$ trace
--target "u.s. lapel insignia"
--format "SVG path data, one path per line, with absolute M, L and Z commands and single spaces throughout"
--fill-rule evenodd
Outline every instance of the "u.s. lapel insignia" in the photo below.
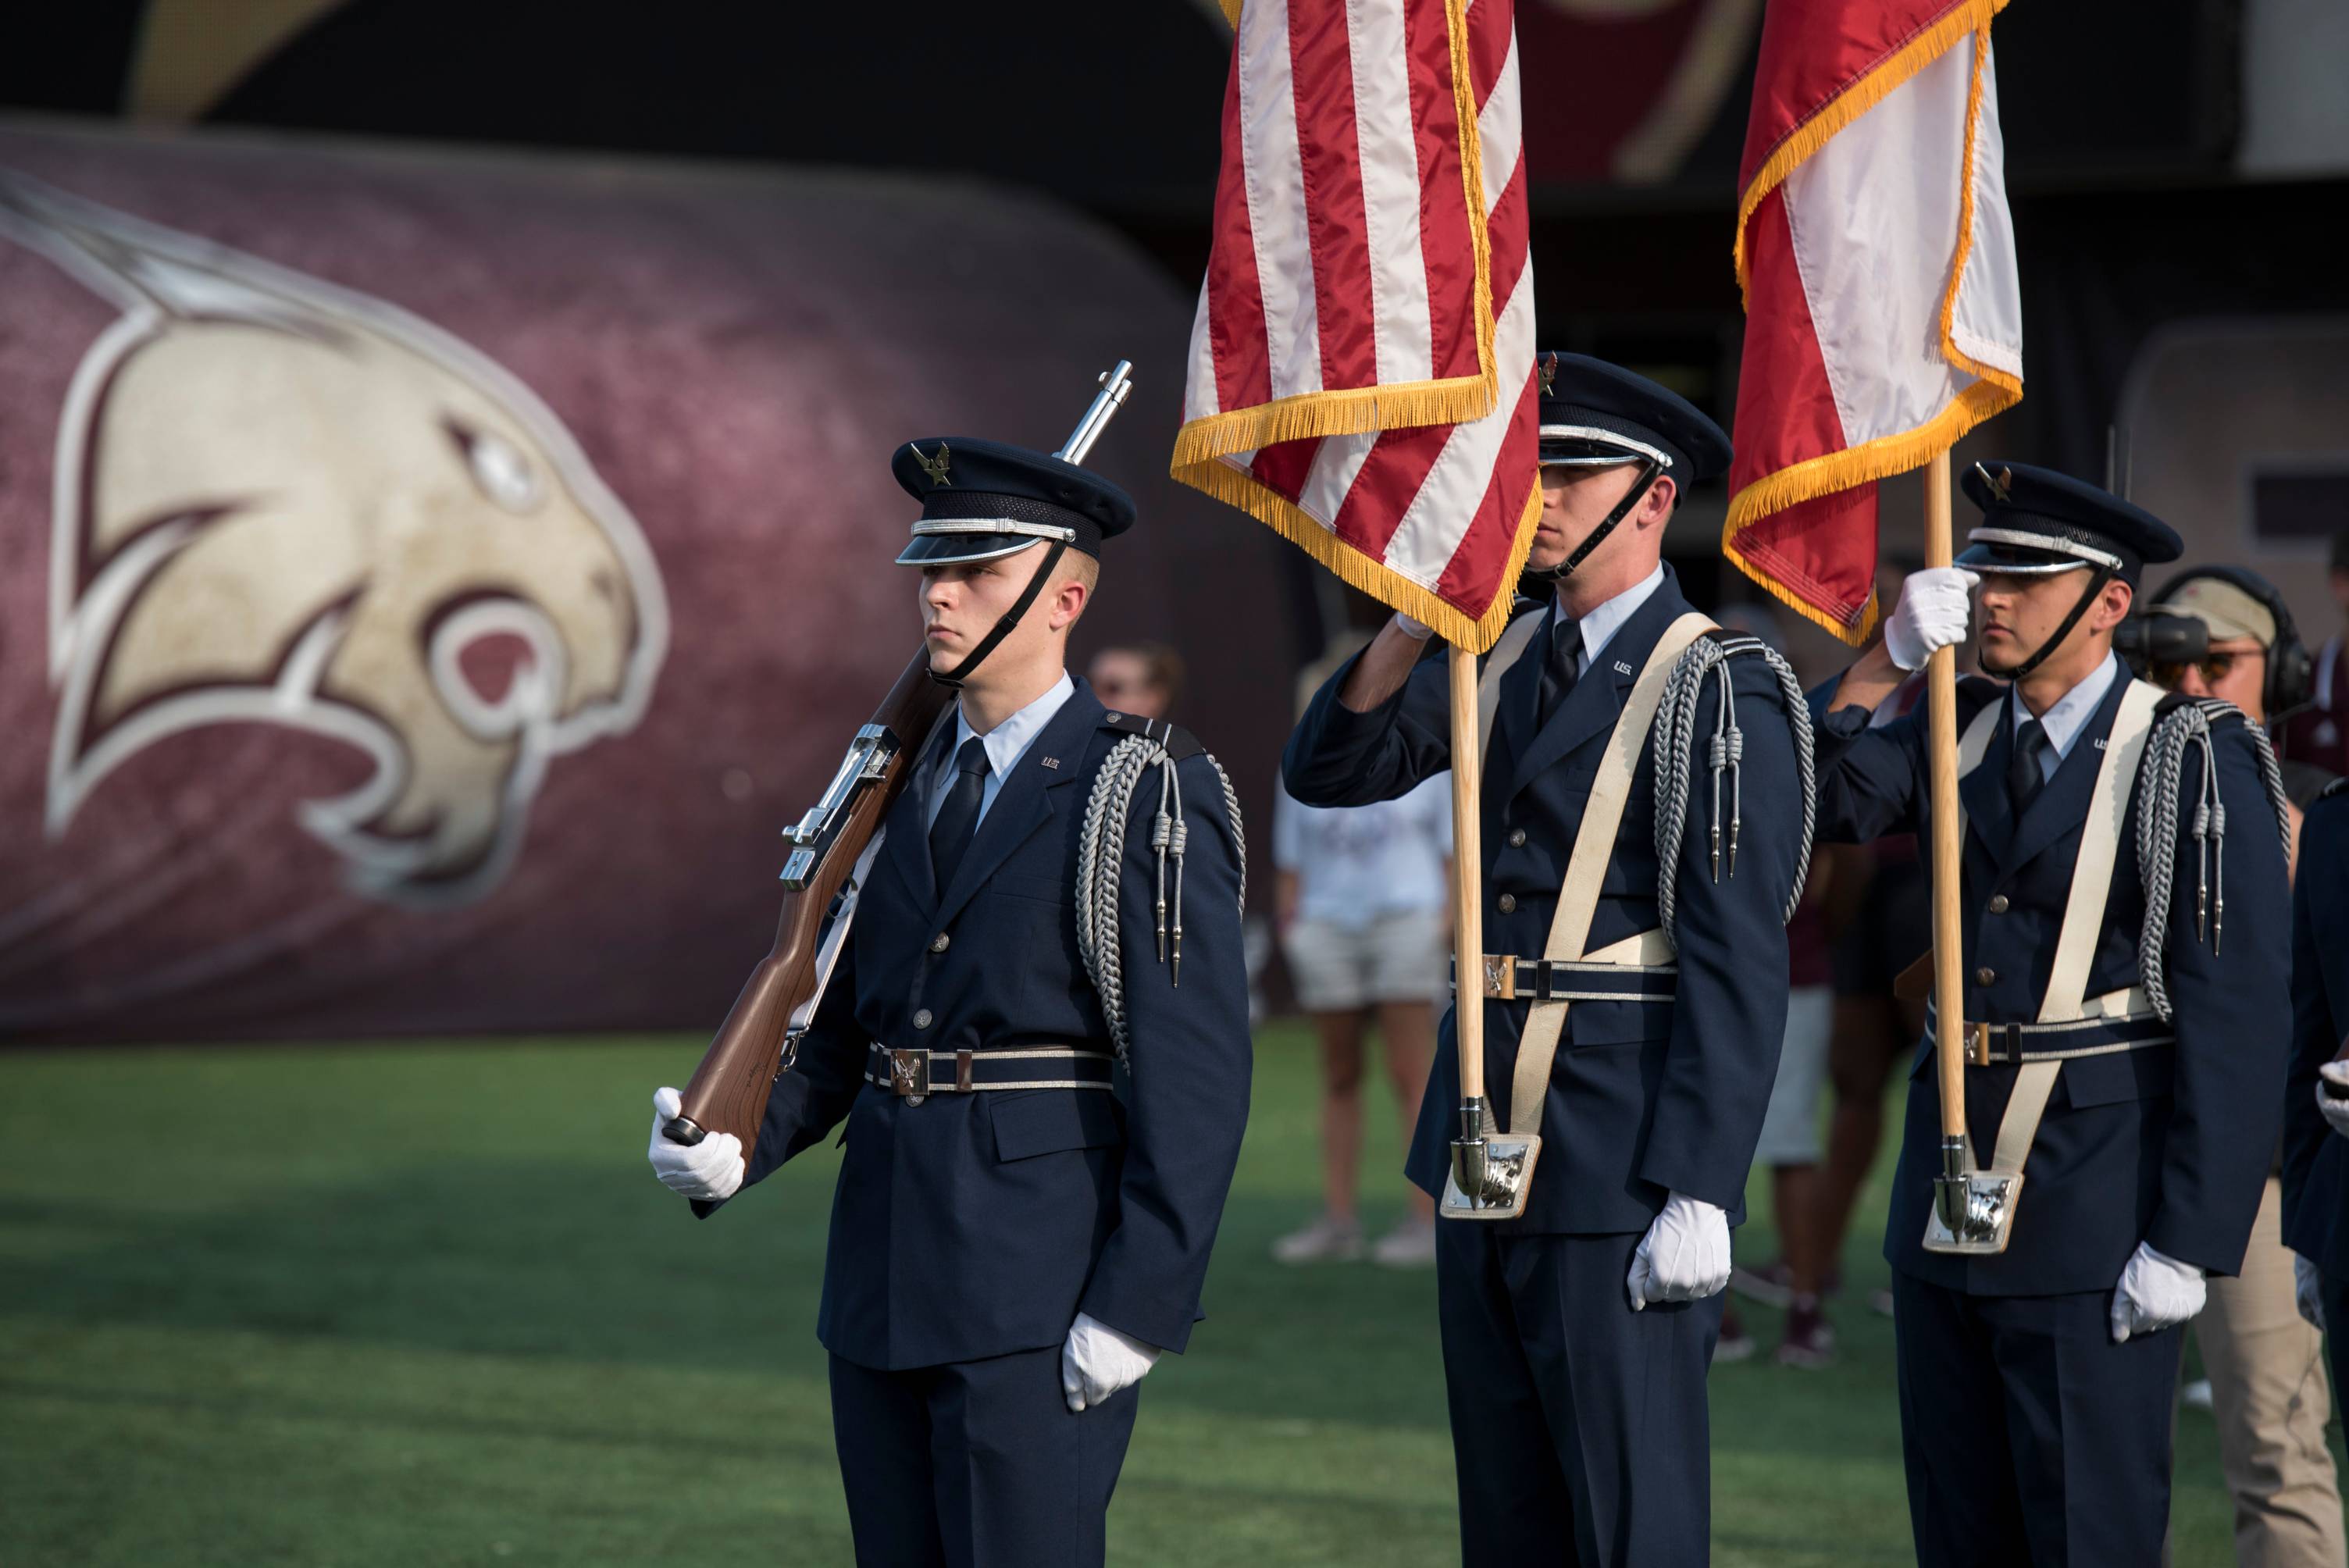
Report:
M 942 440 L 934 458 L 922 453 L 917 445 L 911 445 L 917 464 L 934 486 L 951 486 L 948 475 L 950 447 Z
M 1055 757 L 1047 756 L 1040 758 L 1040 765 L 1046 769 L 1057 770 L 1061 765 L 1061 759 Z
M 1625 676 L 1631 676 L 1635 673 L 1629 664 L 1620 660 L 1613 661 L 1613 669 L 1619 674 Z

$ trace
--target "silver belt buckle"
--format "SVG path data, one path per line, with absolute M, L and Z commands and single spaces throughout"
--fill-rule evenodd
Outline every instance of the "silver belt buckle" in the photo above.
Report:
M 908 1106 L 920 1104 L 931 1092 L 929 1052 L 926 1049 L 889 1048 L 890 1088 L 893 1093 L 905 1099 Z

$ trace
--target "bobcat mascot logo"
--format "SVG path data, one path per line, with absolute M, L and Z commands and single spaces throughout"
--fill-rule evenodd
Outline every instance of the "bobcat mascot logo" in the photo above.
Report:
M 374 897 L 423 906 L 472 902 L 498 885 L 520 849 L 530 805 L 553 758 L 636 726 L 667 646 L 667 610 L 658 571 L 642 532 L 555 417 L 519 379 L 450 334 L 383 302 L 84 201 L 0 169 L 0 234 L 45 254 L 123 312 L 80 361 L 62 412 L 54 473 L 49 673 L 60 696 L 47 777 L 47 831 L 58 837 L 107 774 L 162 737 L 223 720 L 279 724 L 347 742 L 374 762 L 368 779 L 345 797 L 303 803 L 300 823 L 343 857 L 352 885 Z M 466 649 L 492 637 L 526 651 L 502 692 L 489 696 L 463 666 Z

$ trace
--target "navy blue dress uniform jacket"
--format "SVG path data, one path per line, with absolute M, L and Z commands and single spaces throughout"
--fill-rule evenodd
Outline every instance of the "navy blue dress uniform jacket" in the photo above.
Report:
M 2219 1275 L 2239 1271 L 2277 1138 L 2286 1005 L 2287 872 L 2251 737 L 2237 718 L 2213 725 L 2220 799 L 2227 810 L 2222 947 L 2195 936 L 2197 872 L 2191 837 L 2178 835 L 2164 971 L 2176 1012 L 2176 1045 L 2064 1062 L 2027 1161 L 2011 1242 L 2003 1254 L 1971 1257 L 1925 1252 L 1921 1241 L 1940 1163 L 1940 1090 L 1930 1038 L 1917 1049 L 1884 1251 L 1893 1266 L 1946 1288 L 1974 1294 L 2033 1295 L 2110 1290 L 2139 1242 Z M 2116 678 L 2020 822 L 2013 820 L 2005 780 L 2013 746 L 2011 705 L 1982 761 L 1960 784 L 1966 819 L 1961 878 L 1967 1020 L 2035 1022 L 2046 988 L 2101 752 L 2129 683 Z M 1910 831 L 1931 842 L 1925 709 L 1870 729 L 1865 707 L 1824 712 L 1834 687 L 1814 691 L 1821 841 L 1860 841 Z M 2085 992 L 2089 998 L 2135 985 L 2145 908 L 2133 789 Z M 2008 1065 L 1966 1068 L 1968 1123 L 1978 1159 L 1988 1161 L 2018 1068 Z M 1975 676 L 1959 685 L 1960 734 L 1987 702 L 2007 702 L 2007 686 Z M 2203 776 L 2199 750 L 2190 748 L 2179 779 L 2189 824 Z
M 1152 824 L 1159 797 L 1154 769 L 1134 791 L 1119 902 L 1131 1066 L 1116 1089 L 1045 1089 L 936 1094 L 916 1106 L 865 1080 L 869 1043 L 949 1051 L 1054 1043 L 1110 1051 L 1110 1033 L 1076 947 L 1073 896 L 1081 820 L 1100 766 L 1124 738 L 1081 678 L 1001 784 L 949 886 L 934 892 L 926 794 L 955 727 L 941 724 L 885 821 L 886 837 L 859 899 L 851 938 L 792 1069 L 777 1078 L 746 1173 L 747 1187 L 847 1120 L 821 1304 L 819 1339 L 839 1357 L 884 1371 L 968 1361 L 1061 1344 L 1080 1311 L 1139 1340 L 1179 1353 L 1187 1343 L 1246 1121 L 1252 1060 L 1239 908 L 1241 865 L 1216 769 L 1202 754 L 1177 764 L 1189 829 L 1183 891 L 1184 946 L 1179 981 L 1155 956 Z
M 2349 1140 L 2333 1134 L 2316 1106 L 2318 1069 L 2337 1054 L 2349 1029 L 2349 789 L 2339 788 L 2309 807 L 2302 829 L 2293 897 L 2291 1060 L 2283 1109 L 2285 1130 L 2282 1182 L 2284 1243 L 2335 1279 L 2349 1280 L 2349 1224 L 2341 1218 L 2349 1209 Z
M 1497 1225 L 1523 1233 L 1608 1234 L 1644 1231 L 1672 1191 L 1716 1204 L 1742 1222 L 1744 1183 L 1779 1058 L 1786 1008 L 1788 962 L 1783 915 L 1799 867 L 1799 781 L 1784 694 L 1758 659 L 1733 663 L 1744 748 L 1743 826 L 1734 875 L 1713 882 L 1708 861 L 1709 777 L 1700 750 L 1678 879 L 1678 981 L 1674 1003 L 1572 1002 L 1540 1122 L 1543 1145 L 1525 1216 Z M 1538 733 L 1533 722 L 1545 635 L 1503 676 L 1481 798 L 1485 950 L 1537 958 L 1543 953 L 1581 813 L 1623 700 L 1662 632 L 1690 608 L 1669 566 L 1663 582 L 1613 634 Z M 1309 806 L 1349 806 L 1395 798 L 1451 767 L 1447 656 L 1438 644 L 1391 700 L 1361 715 L 1338 701 L 1351 660 L 1318 692 L 1288 743 L 1283 765 L 1289 793 Z M 1653 750 L 1643 748 L 1588 940 L 1592 950 L 1658 926 Z M 1431 1194 L 1443 1191 L 1460 1099 L 1454 1014 L 1447 1012 L 1406 1170 Z M 1505 1123 L 1516 1053 L 1529 1002 L 1485 1002 L 1487 1095 Z

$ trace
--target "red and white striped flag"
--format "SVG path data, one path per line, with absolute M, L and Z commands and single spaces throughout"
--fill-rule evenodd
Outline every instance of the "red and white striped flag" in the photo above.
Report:
M 1237 36 L 1223 118 L 1223 152 L 1209 263 L 1195 325 L 1174 475 L 1262 519 L 1347 581 L 1475 650 L 1488 646 L 1503 626 L 1540 506 L 1532 284 L 1514 26 L 1507 0 L 1225 0 Z
M 1876 480 L 1919 466 L 2022 396 L 2021 302 L 1992 66 L 1990 20 L 2005 0 L 1771 0 L 1765 16 L 1744 159 L 1735 261 L 1748 311 L 1723 552 L 1786 603 L 1855 644 L 1875 625 Z

